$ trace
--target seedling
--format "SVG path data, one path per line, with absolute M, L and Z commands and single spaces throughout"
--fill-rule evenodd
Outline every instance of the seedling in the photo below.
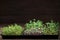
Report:
M 3 27 L 2 30 L 2 35 L 22 35 L 23 29 L 20 25 L 16 24 L 12 25 L 8 25 L 7 27 Z
M 43 32 L 43 33 L 47 35 L 58 35 L 58 30 L 59 32 L 58 27 L 59 29 L 59 23 L 58 22 L 54 22 L 52 19 L 51 21 L 46 23 L 45 22 L 46 26 Z
M 26 31 L 25 29 L 24 34 L 31 35 L 37 33 L 39 34 L 42 33 L 43 23 L 43 22 L 39 20 L 33 19 L 34 20 L 30 20 L 29 23 L 26 23 L 25 27 L 26 25 Z

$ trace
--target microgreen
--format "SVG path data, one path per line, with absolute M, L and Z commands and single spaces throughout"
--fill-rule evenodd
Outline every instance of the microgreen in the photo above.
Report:
M 15 25 L 8 25 L 7 27 L 3 27 L 2 30 L 2 35 L 21 35 L 22 31 L 23 33 L 23 28 L 19 25 L 17 24 L 13 24 Z

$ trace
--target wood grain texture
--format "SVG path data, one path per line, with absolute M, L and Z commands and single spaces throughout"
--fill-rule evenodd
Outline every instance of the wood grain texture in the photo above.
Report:
M 60 40 L 60 39 L 2 39 L 5 40 Z

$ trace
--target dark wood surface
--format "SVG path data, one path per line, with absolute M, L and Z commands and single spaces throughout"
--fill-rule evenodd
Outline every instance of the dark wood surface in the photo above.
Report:
M 19 0 L 13 0 L 15 1 L 11 0 L 10 1 L 8 0 L 4 0 L 6 1 L 1 0 L 3 1 L 0 1 L 1 4 L 0 9 L 1 10 L 0 15 L 0 23 L 16 23 L 14 22 L 19 23 L 25 23 L 29 21 L 30 20 L 36 18 L 34 19 L 39 19 L 43 21 L 48 21 L 52 19 L 52 20 L 59 21 L 60 23 L 60 15 L 59 2 L 60 4 L 59 0 L 23 0 L 17 1 Z
M 58 39 L 2 39 L 5 40 L 60 40 Z

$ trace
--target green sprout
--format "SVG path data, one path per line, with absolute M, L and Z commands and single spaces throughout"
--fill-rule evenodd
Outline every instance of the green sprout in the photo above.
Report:
M 43 22 L 39 20 L 36 21 L 36 19 L 32 19 L 34 20 L 30 20 L 28 24 L 27 22 L 25 25 L 27 29 L 32 28 L 39 28 L 43 27 Z
M 58 35 L 58 30 L 59 32 L 58 27 L 59 29 L 59 23 L 58 22 L 54 22 L 52 19 L 50 22 L 46 22 L 44 25 L 43 22 L 39 20 L 33 19 L 34 20 L 30 20 L 28 24 L 27 22 L 25 26 L 26 26 L 25 34 L 27 31 L 27 34 L 35 33 L 38 32 L 39 29 L 39 32 L 43 34 L 44 35 Z
M 49 22 L 44 23 L 40 20 L 32 19 L 34 20 L 30 20 L 27 24 L 26 22 L 24 30 L 20 25 L 17 24 L 5 26 L 2 28 L 2 35 L 23 35 L 21 34 L 28 35 L 42 35 L 40 34 L 45 35 L 58 35 L 59 30 L 58 30 L 60 25 L 59 24 L 58 22 L 55 22 L 52 20 Z
M 41 33 L 42 31 L 43 26 L 43 22 L 39 20 L 34 19 L 32 20 L 31 20 L 27 23 L 25 24 L 26 28 L 27 29 L 23 32 L 26 33 L 30 34 L 33 33 Z
M 7 27 L 3 27 L 2 30 L 2 35 L 22 35 L 23 29 L 20 25 L 16 24 L 12 25 L 8 25 Z
M 54 22 L 52 19 L 51 21 L 46 23 L 45 22 L 46 26 L 43 32 L 43 33 L 47 35 L 57 35 L 58 34 L 58 30 L 59 24 L 58 22 Z

